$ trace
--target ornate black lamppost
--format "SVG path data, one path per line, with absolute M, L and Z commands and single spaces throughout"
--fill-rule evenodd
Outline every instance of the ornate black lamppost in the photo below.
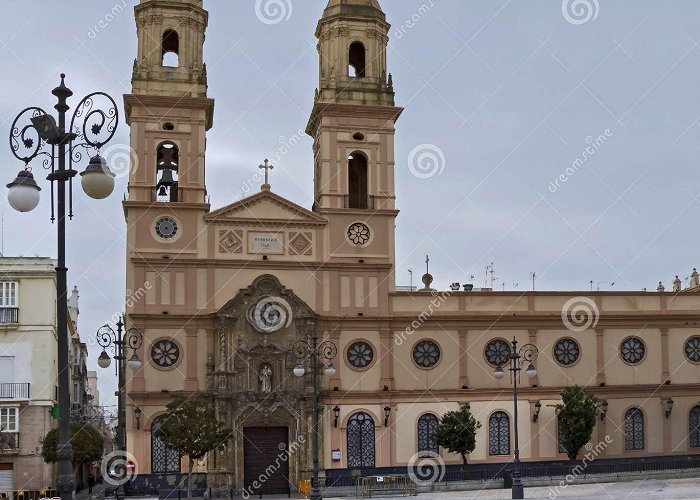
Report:
M 521 478 L 519 451 L 518 430 L 518 382 L 520 378 L 520 373 L 523 369 L 523 365 L 527 364 L 524 370 L 528 377 L 535 377 L 537 374 L 534 364 L 539 352 L 537 347 L 532 344 L 525 344 L 518 350 L 518 341 L 514 338 L 511 343 L 511 350 L 507 360 L 513 386 L 514 416 L 514 452 L 512 494 L 512 499 L 524 499 L 524 489 Z M 494 377 L 499 380 L 503 378 L 505 374 L 502 366 L 498 365 L 494 371 Z
M 313 462 L 312 491 L 309 500 L 323 500 L 319 483 L 319 455 L 318 438 L 319 416 L 319 403 L 320 393 L 318 376 L 322 366 L 324 375 L 331 376 L 335 374 L 336 370 L 332 363 L 337 354 L 337 347 L 332 341 L 325 341 L 319 344 L 315 328 L 313 326 L 311 342 L 302 340 L 295 343 L 293 347 L 293 352 L 299 362 L 293 370 L 294 376 L 301 377 L 305 375 L 304 361 L 309 358 L 311 367 L 313 394 L 312 443 Z M 327 366 L 323 359 L 328 360 Z
M 67 128 L 66 114 L 70 108 L 66 102 L 74 93 L 64 85 L 65 75 L 61 74 L 61 84 L 51 92 L 59 100 L 54 107 L 58 113 L 58 120 L 38 107 L 27 107 L 16 117 L 11 127 L 9 140 L 12 154 L 25 164 L 25 168 L 19 172 L 15 180 L 8 185 L 8 201 L 13 208 L 21 212 L 31 211 L 39 204 L 40 188 L 36 183 L 28 164 L 37 157 L 43 156 L 43 167 L 51 173 L 46 177 L 51 183 L 51 221 L 58 219 L 56 283 L 57 293 L 58 373 L 59 435 L 57 450 L 59 468 L 56 486 L 62 500 L 71 500 L 76 483 L 72 467 L 72 448 L 70 443 L 69 340 L 67 324 L 67 269 L 65 265 L 65 232 L 66 202 L 68 202 L 68 216 L 72 218 L 72 180 L 77 174 L 72 165 L 81 161 L 84 155 L 93 155 L 85 171 L 81 173 L 83 190 L 92 198 L 103 199 L 110 195 L 114 188 L 114 176 L 99 153 L 101 148 L 113 138 L 118 124 L 118 109 L 114 100 L 106 94 L 99 92 L 88 95 L 78 105 Z M 66 184 L 69 188 L 67 197 Z
M 139 370 L 143 364 L 136 352 L 141 346 L 143 342 L 143 336 L 139 329 L 133 328 L 124 331 L 123 317 L 116 323 L 117 331 L 108 325 L 101 327 L 96 334 L 97 342 L 103 349 L 98 359 L 98 365 L 102 368 L 108 368 L 112 360 L 106 351 L 108 347 L 113 347 L 115 352 L 113 359 L 117 360 L 116 366 L 118 381 L 118 390 L 117 394 L 118 400 L 117 430 L 116 435 L 117 449 L 124 454 L 124 462 L 126 462 L 125 396 L 126 392 L 125 367 L 126 363 L 134 371 Z M 116 471 L 119 476 L 126 475 L 127 471 L 125 469 Z M 133 351 L 132 356 L 127 360 L 128 349 Z M 123 481 L 119 481 L 119 485 L 117 489 L 117 497 L 119 488 Z

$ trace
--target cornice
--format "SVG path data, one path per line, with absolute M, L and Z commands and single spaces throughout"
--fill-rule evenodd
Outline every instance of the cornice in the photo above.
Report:
M 324 270 L 349 270 L 374 272 L 379 271 L 391 271 L 392 265 L 388 263 L 353 263 L 313 261 L 306 261 L 250 260 L 181 258 L 174 258 L 167 261 L 170 266 L 175 265 L 182 267 L 195 267 L 204 268 L 208 267 L 221 268 L 239 268 L 267 270 L 272 269 L 303 269 L 307 271 L 311 268 L 317 271 Z M 149 267 L 162 264 L 164 259 L 159 255 L 168 252 L 163 250 L 157 257 L 131 257 L 130 261 L 134 264 L 141 264 Z
M 131 125 L 131 119 L 132 109 L 139 106 L 146 108 L 158 107 L 163 108 L 172 109 L 176 108 L 181 109 L 191 109 L 202 110 L 206 112 L 206 127 L 208 131 L 213 125 L 213 119 L 215 103 L 215 99 L 200 97 L 186 97 L 143 95 L 125 94 L 124 99 L 127 124 Z
M 347 404 L 368 404 L 373 399 L 395 403 L 420 401 L 421 403 L 455 401 L 484 402 L 503 401 L 504 395 L 508 401 L 512 401 L 512 388 L 508 387 L 499 388 L 495 387 L 476 387 L 467 389 L 431 389 L 428 393 L 424 390 L 360 391 L 324 391 L 323 396 L 329 401 Z M 641 384 L 639 385 L 598 387 L 593 385 L 584 387 L 600 398 L 629 397 L 639 396 L 647 399 L 650 394 L 656 394 L 660 397 L 680 396 L 697 396 L 700 384 L 663 385 L 661 390 L 658 384 Z M 524 401 L 528 396 L 540 399 L 548 399 L 557 400 L 561 399 L 561 392 L 566 386 L 556 386 L 536 387 L 525 386 L 517 388 L 519 395 Z
M 529 330 L 565 330 L 560 318 L 539 315 L 535 316 L 499 318 L 495 316 L 471 316 L 463 314 L 459 318 L 431 317 L 421 324 L 421 331 L 433 330 L 439 332 L 450 331 L 490 329 Z M 369 328 L 379 330 L 388 330 L 392 333 L 402 331 L 416 319 L 415 314 L 398 318 L 394 315 L 390 316 L 369 316 L 366 310 L 364 316 L 340 316 L 318 315 L 318 326 L 319 330 L 339 328 L 345 331 L 365 331 Z M 601 320 L 602 328 L 630 329 L 637 330 L 643 327 L 647 329 L 678 328 L 697 328 L 699 322 L 690 323 L 684 319 L 696 315 L 689 313 L 682 315 L 658 315 L 654 321 L 643 319 L 632 321 L 628 318 L 623 318 L 617 321 Z M 163 328 L 181 326 L 183 322 L 208 322 L 217 311 L 192 313 L 145 314 L 130 313 L 130 317 L 161 324 Z M 173 310 L 173 307 L 162 306 L 161 309 Z
M 306 133 L 314 138 L 318 125 L 318 120 L 320 116 L 327 116 L 348 117 L 368 119 L 381 119 L 397 121 L 403 112 L 405 108 L 393 106 L 367 105 L 353 104 L 328 103 L 317 101 L 314 104 L 306 129 Z

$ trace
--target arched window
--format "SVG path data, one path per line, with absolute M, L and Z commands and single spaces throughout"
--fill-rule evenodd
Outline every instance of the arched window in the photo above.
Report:
M 364 412 L 358 412 L 351 416 L 348 422 L 347 429 L 347 447 L 348 467 L 375 467 L 375 425 L 371 416 Z
M 565 434 L 564 436 L 562 421 L 558 416 L 557 421 L 557 439 L 558 453 L 563 454 L 567 454 L 564 444 Z
M 179 36 L 177 32 L 169 29 L 163 33 L 162 42 L 162 66 L 167 67 L 179 67 Z
M 348 162 L 348 184 L 349 188 L 348 195 L 348 208 L 363 209 L 368 208 L 368 163 L 367 158 L 363 153 L 356 152 L 350 155 Z
M 509 417 L 504 411 L 497 411 L 492 414 L 489 419 L 489 455 L 510 455 L 510 426 Z
M 169 142 L 164 142 L 159 145 L 157 149 L 157 190 L 156 197 L 158 201 L 178 202 L 178 183 L 179 161 L 179 150 L 176 144 Z
M 180 455 L 177 450 L 170 448 L 160 439 L 156 435 L 156 431 L 161 424 L 163 416 L 154 420 L 151 429 L 151 473 L 180 473 Z
M 700 406 L 695 406 L 690 410 L 689 417 L 689 437 L 688 439 L 689 443 L 689 447 L 696 448 L 700 447 Z
M 630 408 L 625 414 L 624 428 L 625 438 L 625 450 L 644 450 L 644 417 L 642 411 L 638 408 Z
M 354 42 L 350 45 L 349 52 L 349 77 L 362 78 L 366 76 L 366 51 L 364 45 L 360 42 Z
M 418 420 L 417 429 L 418 453 L 426 452 L 437 455 L 439 452 L 439 447 L 436 441 L 436 435 L 439 424 L 438 417 L 430 413 L 422 415 Z

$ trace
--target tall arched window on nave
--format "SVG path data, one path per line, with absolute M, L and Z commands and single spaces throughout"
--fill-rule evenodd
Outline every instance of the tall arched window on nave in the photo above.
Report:
M 497 411 L 492 414 L 489 419 L 489 455 L 499 456 L 502 455 L 510 455 L 510 422 L 508 414 L 502 411 Z
M 375 467 L 375 424 L 371 416 L 364 412 L 358 412 L 351 416 L 348 422 L 347 429 L 347 453 L 348 467 Z
M 425 413 L 418 419 L 417 428 L 418 453 L 437 454 L 439 453 L 439 447 L 436 441 L 436 435 L 439 424 L 439 421 L 437 416 L 431 413 Z
M 179 473 L 181 460 L 179 452 L 167 446 L 161 439 L 156 436 L 156 431 L 161 424 L 162 420 L 166 416 L 162 416 L 155 419 L 151 428 L 151 473 Z

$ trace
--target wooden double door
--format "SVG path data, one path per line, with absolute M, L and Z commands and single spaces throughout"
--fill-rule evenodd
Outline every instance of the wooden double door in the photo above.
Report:
M 278 494 L 291 494 L 291 486 L 289 480 L 289 462 L 290 458 L 287 453 L 288 443 L 288 427 L 244 427 L 244 487 L 250 496 L 254 496 Z

